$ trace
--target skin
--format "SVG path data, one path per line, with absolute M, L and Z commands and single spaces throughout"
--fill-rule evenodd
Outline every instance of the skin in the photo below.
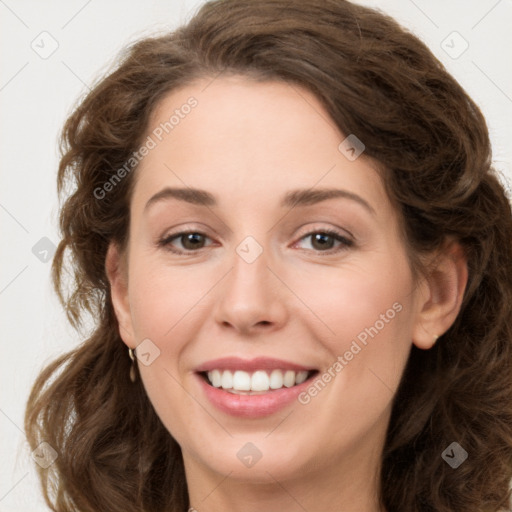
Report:
M 138 363 L 143 384 L 160 419 L 182 448 L 191 504 L 198 511 L 328 511 L 381 512 L 377 497 L 380 460 L 393 399 L 412 344 L 426 350 L 456 320 L 467 279 L 467 263 L 458 244 L 451 242 L 437 258 L 437 267 L 428 278 L 414 280 L 400 232 L 398 215 L 388 198 L 374 162 L 363 155 L 351 162 L 337 148 L 344 138 L 312 92 L 280 82 L 256 82 L 240 76 L 201 79 L 164 97 L 153 113 L 147 135 L 193 95 L 199 104 L 141 161 L 132 198 L 128 250 L 122 254 L 113 242 L 105 260 L 121 337 L 128 347 L 135 348 L 148 337 L 161 354 L 148 366 Z M 375 324 L 397 302 L 402 308 L 307 405 L 296 401 L 279 412 L 260 419 L 237 418 L 216 409 L 206 398 L 193 371 L 201 363 L 224 356 L 279 358 L 327 371 L 363 330 Z M 348 198 L 334 198 L 313 205 L 282 208 L 279 204 L 286 191 L 297 189 L 342 188 L 365 199 L 375 213 Z M 164 187 L 199 187 L 217 196 L 218 206 L 205 207 L 173 199 L 157 202 L 144 212 L 147 201 Z M 205 234 L 195 252 L 185 238 L 175 238 L 170 247 L 189 252 L 180 256 L 157 244 L 160 237 L 188 230 Z M 253 263 L 247 263 L 235 250 L 247 236 L 252 236 L 264 251 Z M 309 234 L 332 228 L 354 242 L 349 247 L 330 238 L 324 250 Z M 248 469 L 235 455 L 249 441 L 263 454 L 256 464 Z

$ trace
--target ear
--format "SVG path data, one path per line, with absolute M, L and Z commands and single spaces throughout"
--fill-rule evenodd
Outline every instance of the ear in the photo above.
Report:
M 414 326 L 412 339 L 414 344 L 421 349 L 429 349 L 435 344 L 436 340 L 450 328 L 459 313 L 468 278 L 467 259 L 463 249 L 459 243 L 454 241 L 449 241 L 437 256 L 429 273 L 421 284 L 420 302 L 418 306 L 418 315 Z
M 126 254 L 121 252 L 118 244 L 111 242 L 108 248 L 106 256 L 105 265 L 106 274 L 110 284 L 111 299 L 118 322 L 119 326 L 119 333 L 122 339 L 127 346 L 133 349 L 136 347 L 135 339 L 132 322 L 128 293 L 128 278 Z

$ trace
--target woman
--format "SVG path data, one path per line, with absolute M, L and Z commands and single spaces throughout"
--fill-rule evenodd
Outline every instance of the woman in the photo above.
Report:
M 188 24 L 166 36 L 141 41 L 131 47 L 117 69 L 96 86 L 65 124 L 58 185 L 61 193 L 68 182 L 75 186 L 61 209 L 62 240 L 53 261 L 55 287 L 75 327 L 91 313 L 97 326 L 83 345 L 46 367 L 35 384 L 27 406 L 26 431 L 33 449 L 45 440 L 59 454 L 52 466 L 40 472 L 47 501 L 57 511 L 297 511 L 508 511 L 512 473 L 512 216 L 509 202 L 491 166 L 491 150 L 485 121 L 476 105 L 421 42 L 383 14 L 340 0 L 275 1 L 222 0 L 205 4 Z M 66 250 L 70 253 L 74 279 L 72 292 L 66 295 L 64 279 Z

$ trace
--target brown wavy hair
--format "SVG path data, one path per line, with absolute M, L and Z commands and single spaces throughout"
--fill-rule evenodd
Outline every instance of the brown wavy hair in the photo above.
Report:
M 95 326 L 81 345 L 45 368 L 35 382 L 27 404 L 25 427 L 32 448 L 47 440 L 60 454 L 51 467 L 40 472 L 45 499 L 53 511 L 182 512 L 189 506 L 181 449 L 158 418 L 139 379 L 134 385 L 129 380 L 130 361 L 118 330 L 105 269 L 106 248 L 113 240 L 126 249 L 130 201 L 135 172 L 131 172 L 100 201 L 94 194 L 130 157 L 147 135 L 149 116 L 164 95 L 197 79 L 234 73 L 258 80 L 279 80 L 308 89 L 318 97 L 342 134 L 354 134 L 366 144 L 365 154 L 381 162 L 386 190 L 399 211 L 412 264 L 441 247 L 449 237 L 458 240 L 467 254 L 469 277 L 458 319 L 430 351 L 413 346 L 394 402 L 382 458 L 380 502 L 390 512 L 492 512 L 509 509 L 512 470 L 512 215 L 509 200 L 492 166 L 488 127 L 478 107 L 421 41 L 385 14 L 341 0 L 220 0 L 204 4 L 188 22 L 171 33 L 140 40 L 126 49 L 117 63 L 80 102 L 66 122 L 62 134 L 57 188 L 61 197 L 60 226 L 62 237 L 52 265 L 54 286 L 73 326 L 80 330 L 89 318 Z M 455 470 L 440 455 L 455 440 L 470 454 L 467 460 Z

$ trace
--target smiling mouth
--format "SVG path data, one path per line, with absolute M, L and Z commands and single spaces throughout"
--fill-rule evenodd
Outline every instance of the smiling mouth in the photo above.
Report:
M 264 394 L 282 389 L 297 386 L 313 378 L 318 374 L 317 370 L 305 371 L 282 370 L 276 369 L 271 371 L 263 370 L 257 370 L 253 372 L 248 372 L 241 370 L 223 370 L 215 369 L 207 372 L 200 372 L 200 374 L 207 383 L 213 387 L 222 389 L 227 392 L 235 394 L 248 395 Z

